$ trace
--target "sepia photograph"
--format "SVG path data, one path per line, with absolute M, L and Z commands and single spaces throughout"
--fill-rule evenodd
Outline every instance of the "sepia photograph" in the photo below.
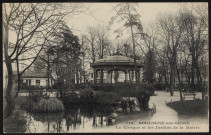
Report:
M 3 133 L 9 133 L 188 133 L 209 132 L 209 46 L 208 13 L 208 2 L 106 2 L 67 2 L 29 3 L 2 3 L 2 56 L 3 78 L 2 82 L 3 94 Z

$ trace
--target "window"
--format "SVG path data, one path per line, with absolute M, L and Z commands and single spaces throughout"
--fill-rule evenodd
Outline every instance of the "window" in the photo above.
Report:
M 31 84 L 31 80 L 29 80 L 29 87 Z
M 36 85 L 40 85 L 40 80 L 36 80 Z
M 93 78 L 93 73 L 91 73 L 91 78 Z

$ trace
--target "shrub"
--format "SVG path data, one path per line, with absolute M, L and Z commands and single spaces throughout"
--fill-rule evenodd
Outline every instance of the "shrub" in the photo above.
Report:
M 64 110 L 64 106 L 62 102 L 59 100 L 55 98 L 51 98 L 47 99 L 41 98 L 43 99 L 40 99 L 37 103 L 33 103 L 32 108 L 31 106 L 31 111 L 34 112 L 59 112 Z
M 145 83 L 141 83 L 138 87 L 140 92 L 141 91 L 142 91 L 147 93 L 151 95 L 153 95 L 155 90 L 155 86 L 154 88 L 153 84 Z
M 63 96 L 62 100 L 65 105 L 68 104 L 98 104 L 102 105 L 103 104 L 114 104 L 118 102 L 120 98 L 121 97 L 117 94 L 113 92 L 109 92 L 95 91 L 92 89 L 85 89 L 77 93 L 78 92 L 65 92 L 65 94 Z
M 111 92 L 115 91 L 113 89 L 116 87 L 114 86 L 118 84 L 110 84 L 106 83 L 108 84 L 105 83 L 103 84 L 94 84 L 90 86 L 94 89 L 92 90 L 98 91 Z
M 62 100 L 64 104 L 71 104 L 69 103 L 79 104 L 80 102 L 80 97 L 79 93 L 75 92 L 76 91 L 73 91 L 69 92 L 63 92 Z
M 113 92 L 98 92 L 96 95 L 96 103 L 101 105 L 105 105 L 114 104 L 112 105 L 118 104 L 118 103 L 120 100 L 121 99 L 119 95 Z
M 54 83 L 52 86 L 53 89 L 58 89 L 58 83 Z
M 30 96 L 33 102 L 37 102 L 43 97 L 42 92 L 32 91 L 30 93 L 29 91 L 29 96 Z
M 156 83 L 154 86 L 156 90 L 164 90 L 166 86 L 163 84 Z
M 95 84 L 91 86 L 95 91 L 112 92 L 113 92 L 121 96 L 127 96 L 125 97 L 132 96 L 136 96 L 137 94 L 138 93 L 143 91 L 150 94 L 151 95 L 155 94 L 154 93 L 155 88 L 154 87 L 152 84 L 144 83 L 142 83 L 138 84 L 138 88 L 136 91 L 136 84 L 130 83 L 119 83 L 115 84 Z
M 32 104 L 34 103 L 31 97 L 25 96 L 18 96 L 15 100 L 15 104 L 17 105 L 21 105 L 20 106 L 21 109 L 30 111 Z
M 89 83 L 79 83 L 81 84 L 76 84 L 75 88 L 76 86 L 76 89 L 86 89 L 89 85 Z
M 95 104 L 96 103 L 96 99 L 97 91 L 95 91 L 91 89 L 84 89 L 86 90 L 82 90 L 80 94 L 80 101 L 85 104 Z
M 47 86 L 43 86 L 29 85 L 30 86 L 26 85 L 22 85 L 22 88 L 20 89 L 33 90 L 40 90 L 47 89 Z

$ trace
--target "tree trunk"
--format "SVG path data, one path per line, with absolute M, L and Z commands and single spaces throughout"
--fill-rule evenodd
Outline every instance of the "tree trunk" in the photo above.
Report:
M 179 84 L 180 98 L 181 101 L 183 101 L 182 92 L 182 87 L 180 79 L 179 69 L 176 67 L 177 71 L 178 80 Z
M 173 88 L 174 74 L 174 63 L 171 59 L 171 62 L 170 67 L 171 65 L 170 70 L 170 95 L 173 96 L 174 92 Z
M 8 25 L 6 25 L 2 28 L 4 28 L 3 31 L 4 36 L 2 37 L 4 37 L 3 42 L 4 46 L 4 50 L 5 62 L 7 68 L 8 76 L 7 87 L 6 92 L 6 96 L 5 96 L 7 104 L 5 110 L 4 118 L 6 118 L 10 116 L 13 112 L 15 107 L 14 100 L 13 96 L 12 96 L 13 80 L 14 77 L 12 67 L 12 62 L 10 58 L 9 59 L 8 50 L 8 43 L 9 33 L 9 29 Z
M 130 26 L 131 30 L 132 38 L 133 45 L 133 49 L 134 61 L 134 65 L 135 75 L 136 85 L 138 83 L 137 74 L 137 65 L 136 61 L 135 48 L 135 41 L 133 31 L 132 25 Z
M 195 51 L 192 47 L 192 52 L 191 50 L 192 54 L 192 60 L 191 73 L 191 91 L 194 90 L 195 92 L 195 70 L 194 72 L 195 66 Z
M 86 78 L 85 71 L 85 67 L 84 60 L 85 54 L 83 54 L 83 78 L 84 76 L 83 80 L 84 78 L 84 83 L 86 83 Z
M 197 73 L 197 75 L 199 79 L 199 85 L 198 83 L 200 90 L 201 88 L 202 94 L 202 100 L 206 99 L 205 98 L 205 93 L 206 95 L 205 88 L 201 85 L 203 85 L 202 82 L 201 74 L 199 68 L 198 63 L 196 63 Z
M 18 93 L 20 92 L 21 78 L 21 76 L 19 72 L 19 60 L 17 58 L 16 62 L 17 66 L 17 77 L 18 81 L 17 79 L 18 83 L 17 86 L 18 84 L 17 89 L 17 91 L 14 97 L 16 97 L 14 98 L 18 97 Z
M 76 76 L 77 86 L 79 83 L 79 79 L 78 70 L 76 70 Z
M 168 91 L 169 87 L 168 89 L 169 85 L 167 77 L 167 75 L 166 74 L 164 75 L 165 81 L 166 90 Z
M 170 95 L 173 96 L 173 71 L 171 71 L 170 78 Z
M 49 56 L 49 52 L 47 52 L 48 58 L 48 60 L 47 67 L 48 65 L 47 70 L 48 81 L 48 85 L 47 87 L 49 90 L 50 84 L 50 69 Z
M 132 23 L 132 20 L 130 12 L 129 6 L 128 4 L 129 17 L 129 21 L 131 25 L 130 26 L 132 39 L 133 47 L 134 63 L 134 67 L 135 73 L 136 84 L 138 84 L 137 73 L 137 65 L 136 61 L 135 48 L 135 41 L 134 36 L 133 27 L 131 23 Z M 137 86 L 136 89 L 138 88 Z
M 6 92 L 6 98 L 7 104 L 5 110 L 5 114 L 4 118 L 6 118 L 10 116 L 13 112 L 15 107 L 14 99 L 12 95 L 13 83 L 13 79 L 14 77 L 12 69 L 12 65 L 9 60 L 9 58 L 5 58 L 5 62 L 7 67 L 8 77 L 8 82 Z
M 58 88 L 60 92 L 60 97 L 63 98 L 63 89 L 62 86 L 61 88 L 62 84 L 61 82 L 62 82 L 60 78 L 58 78 Z

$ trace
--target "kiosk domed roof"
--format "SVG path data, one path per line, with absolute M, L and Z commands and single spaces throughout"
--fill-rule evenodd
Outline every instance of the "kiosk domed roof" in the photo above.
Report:
M 111 56 L 108 56 L 105 58 L 97 60 L 93 63 L 91 63 L 92 68 L 93 67 L 100 66 L 105 66 L 103 67 L 110 66 L 132 66 L 133 68 L 134 64 L 134 59 L 126 56 L 120 55 L 115 55 Z M 137 66 L 139 67 L 143 67 L 143 65 L 141 61 L 139 60 L 135 61 L 137 62 Z
M 97 60 L 94 62 L 96 63 L 107 62 L 105 63 L 110 62 L 134 62 L 134 59 L 130 58 L 126 56 L 120 55 L 112 55 L 114 56 L 109 56 L 105 58 Z

